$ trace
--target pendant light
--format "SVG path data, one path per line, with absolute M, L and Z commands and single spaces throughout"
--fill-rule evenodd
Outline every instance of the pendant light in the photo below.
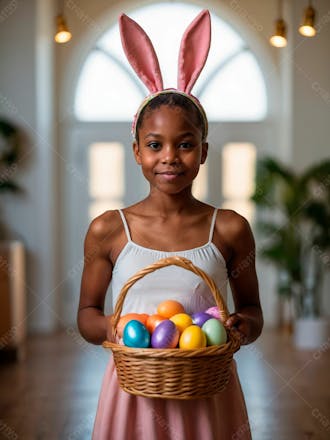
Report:
M 283 17 L 282 8 L 282 0 L 278 0 L 278 17 L 279 17 L 275 22 L 275 32 L 270 38 L 270 43 L 274 46 L 279 48 L 284 47 L 287 45 L 286 32 L 286 24 L 282 17 Z
M 310 2 L 309 0 L 307 8 L 305 9 L 303 18 L 302 23 L 299 29 L 300 34 L 306 37 L 313 37 L 316 35 L 315 22 L 316 12 L 312 5 L 312 4 L 311 0 Z
M 64 1 L 62 0 L 61 10 L 63 11 L 56 17 L 56 33 L 54 37 L 55 42 L 60 43 L 65 43 L 67 42 L 71 39 L 72 35 L 68 28 L 65 17 L 63 12 L 64 10 Z

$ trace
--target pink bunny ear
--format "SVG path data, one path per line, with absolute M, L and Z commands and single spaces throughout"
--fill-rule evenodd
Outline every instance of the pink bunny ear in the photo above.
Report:
M 178 74 L 178 89 L 188 94 L 190 93 L 204 66 L 209 52 L 211 37 L 211 28 L 210 15 L 208 10 L 203 10 L 193 21 L 186 30 L 183 36 L 181 43 L 179 55 Z
M 133 20 L 124 14 L 119 17 L 119 23 L 121 35 L 122 45 L 128 60 L 139 77 L 152 94 L 163 89 L 163 81 L 159 65 L 158 59 L 153 46 L 149 38 L 143 29 Z

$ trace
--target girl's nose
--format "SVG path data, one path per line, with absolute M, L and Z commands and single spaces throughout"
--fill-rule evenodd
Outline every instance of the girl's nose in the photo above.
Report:
M 171 146 L 166 146 L 163 150 L 162 163 L 176 163 L 178 160 L 177 150 L 175 147 Z

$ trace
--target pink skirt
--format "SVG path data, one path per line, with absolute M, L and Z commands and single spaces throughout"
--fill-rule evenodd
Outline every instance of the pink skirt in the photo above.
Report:
M 104 376 L 98 405 L 93 434 L 93 440 L 175 440 L 226 440 L 231 439 L 250 440 L 251 436 L 249 422 L 244 399 L 237 373 L 235 360 L 233 363 L 230 381 L 225 390 L 211 398 L 190 400 L 188 401 L 148 398 L 131 395 L 121 389 L 118 384 L 116 371 L 112 356 Z

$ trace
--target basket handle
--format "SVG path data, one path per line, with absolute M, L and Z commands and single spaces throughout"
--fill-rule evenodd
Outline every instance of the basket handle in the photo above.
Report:
M 221 319 L 224 323 L 228 319 L 229 315 L 228 309 L 224 300 L 218 288 L 212 278 L 204 271 L 193 264 L 189 259 L 178 256 L 174 256 L 161 259 L 150 265 L 144 268 L 128 279 L 128 280 L 124 285 L 121 290 L 117 300 L 114 313 L 112 317 L 112 340 L 115 341 L 116 335 L 116 329 L 122 310 L 125 299 L 128 291 L 135 283 L 146 275 L 156 270 L 166 266 L 175 265 L 191 271 L 202 278 L 210 289 L 212 294 L 219 309 Z

